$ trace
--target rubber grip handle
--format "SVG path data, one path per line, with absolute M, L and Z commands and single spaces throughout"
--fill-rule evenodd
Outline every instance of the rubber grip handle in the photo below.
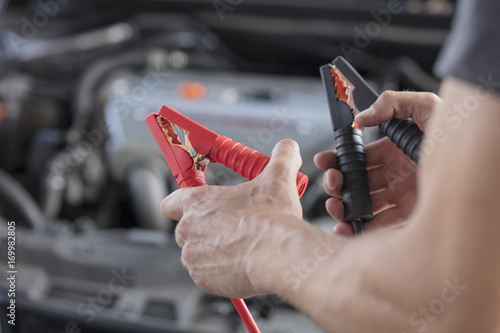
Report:
M 360 129 L 352 127 L 343 127 L 335 131 L 335 135 L 337 154 L 339 169 L 343 175 L 344 179 L 342 191 L 344 210 L 344 220 L 351 223 L 356 220 L 370 221 L 373 217 L 370 192 L 367 173 L 362 133 Z
M 407 155 L 416 163 L 418 163 L 419 157 L 420 147 L 423 137 L 423 133 L 411 119 L 401 119 L 393 118 L 379 125 L 379 127 L 384 135 L 388 136 L 392 142 L 393 142 Z
M 176 179 L 180 188 L 193 187 L 205 186 L 207 185 L 205 179 L 204 174 L 205 173 L 199 170 L 193 169 L 191 170 L 187 170 L 182 176 L 180 173 Z
M 271 159 L 268 156 L 232 140 L 228 137 L 220 136 L 215 142 L 210 154 L 212 159 L 219 162 L 248 179 L 251 180 L 258 176 L 262 172 Z M 299 196 L 300 198 L 307 187 L 308 177 L 304 174 L 298 171 L 296 184 Z

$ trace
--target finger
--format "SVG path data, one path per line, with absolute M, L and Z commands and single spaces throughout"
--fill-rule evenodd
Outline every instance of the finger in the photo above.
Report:
M 343 221 L 344 219 L 344 207 L 342 201 L 338 199 L 334 198 L 330 198 L 325 202 L 325 206 L 327 211 L 332 217 L 338 221 Z
M 407 222 L 398 212 L 396 208 L 391 208 L 377 215 L 374 219 L 363 224 L 363 229 L 365 232 L 369 232 L 386 228 L 395 228 L 407 224 Z M 334 234 L 345 236 L 353 236 L 354 234 L 351 224 L 344 222 L 339 222 L 334 228 Z
M 331 168 L 336 168 L 338 167 L 337 156 L 337 151 L 333 150 L 327 150 L 329 151 L 324 151 L 316 154 L 314 157 L 314 162 L 317 167 L 322 171 L 326 171 Z
M 394 226 L 395 227 L 401 225 L 403 217 L 399 208 L 387 200 L 385 191 L 378 194 L 372 195 L 372 209 L 374 213 L 374 219 L 364 223 L 364 230 L 366 231 L 373 230 L 378 228 Z M 331 198 L 326 201 L 326 209 L 329 214 L 338 221 L 341 222 L 334 229 L 334 233 L 346 236 L 353 235 L 352 227 L 350 223 L 344 223 L 344 207 L 342 201 L 334 198 Z
M 187 193 L 192 189 L 185 188 L 187 189 L 179 189 L 173 192 L 162 200 L 161 205 L 161 209 L 162 213 L 166 218 L 177 221 L 180 221 L 184 213 L 184 198 Z
M 350 223 L 342 222 L 341 222 L 334 226 L 334 234 L 345 236 L 354 236 L 354 233 L 352 227 Z
M 392 207 L 396 206 L 396 203 L 393 201 L 396 199 L 394 193 L 390 191 L 386 190 L 375 193 L 371 196 L 372 199 L 372 210 L 374 214 L 380 213 L 382 211 Z
M 356 116 L 355 121 L 361 126 L 373 126 L 378 125 L 388 120 L 393 117 L 400 118 L 411 118 L 419 127 L 423 131 L 425 131 L 426 124 L 436 106 L 441 103 L 441 99 L 436 95 L 432 93 L 422 92 L 406 92 L 384 91 L 378 98 L 373 105 L 366 110 L 360 113 Z
M 373 194 L 377 192 L 382 191 L 386 189 L 388 185 L 385 176 L 386 169 L 381 166 L 374 168 L 368 170 L 368 179 L 369 183 L 370 193 Z
M 401 215 L 401 211 L 396 207 L 394 207 L 383 211 L 375 216 L 374 219 L 364 224 L 364 230 L 368 232 L 379 229 L 388 228 L 395 228 L 407 224 L 406 217 Z
M 387 137 L 382 138 L 370 143 L 364 146 L 365 154 L 365 158 L 368 168 L 384 164 L 386 163 L 388 158 L 393 157 L 394 154 L 402 154 L 398 147 Z
M 176 226 L 175 231 L 175 240 L 178 245 L 181 249 L 184 247 L 185 243 L 185 235 L 186 231 L 182 230 L 186 227 L 181 223 L 180 223 Z
M 292 140 L 287 139 L 279 142 L 274 148 L 271 154 L 271 158 L 269 163 L 266 167 L 262 174 L 270 176 L 274 179 L 288 181 L 293 180 L 295 185 L 297 173 L 302 163 L 298 144 Z
M 342 197 L 341 193 L 343 182 L 343 175 L 339 170 L 335 169 L 329 169 L 324 173 L 323 180 L 323 186 L 326 193 L 331 196 L 338 198 Z

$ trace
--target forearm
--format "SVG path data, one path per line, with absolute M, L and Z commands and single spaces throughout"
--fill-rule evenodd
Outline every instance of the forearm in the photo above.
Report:
M 392 232 L 383 231 L 369 234 L 362 238 L 352 239 L 329 235 L 313 227 L 297 222 L 292 225 L 304 225 L 290 230 L 284 238 L 278 235 L 279 229 L 273 230 L 272 225 L 281 218 L 275 215 L 270 225 L 269 240 L 275 240 L 268 251 L 263 251 L 253 267 L 260 267 L 253 273 L 253 282 L 269 291 L 280 295 L 328 331 L 335 332 L 386 332 L 407 329 L 409 316 L 418 309 L 418 305 L 428 303 L 429 295 L 439 295 L 443 281 L 438 273 L 425 258 L 432 252 L 431 247 L 421 248 L 420 244 L 408 237 L 408 230 Z M 422 267 L 428 267 L 426 271 L 422 273 Z M 272 252 L 275 247 L 280 252 Z M 415 252 L 416 256 L 408 255 Z
M 500 98 L 484 89 L 453 79 L 448 79 L 443 83 L 441 93 L 445 103 L 438 111 L 433 119 L 426 144 L 420 184 L 421 189 L 420 216 L 422 223 L 421 228 L 427 233 L 437 233 L 441 235 L 440 249 L 443 265 L 449 275 L 459 276 L 463 283 L 469 286 L 466 297 L 459 305 L 473 318 L 467 325 L 476 325 L 473 331 L 482 331 L 476 326 L 480 323 L 499 329 L 498 313 L 500 309 L 500 262 L 497 257 L 500 252 L 500 243 L 497 239 L 500 235 L 500 175 L 499 171 L 500 159 L 500 132 L 498 128 L 500 121 Z
M 499 292 L 500 264 L 494 259 L 500 251 L 499 197 L 500 177 L 498 173 L 500 132 L 496 129 L 500 121 L 500 100 L 492 95 L 477 101 L 467 100 L 467 96 L 474 96 L 474 88 L 455 81 L 447 81 L 443 87 L 444 105 L 438 110 L 427 133 L 428 138 L 423 148 L 423 165 L 420 176 L 420 200 L 411 219 L 411 226 L 403 230 L 378 232 L 353 240 L 327 235 L 311 227 L 302 226 L 283 239 L 271 232 L 280 243 L 269 245 L 269 251 L 262 253 L 261 272 L 268 272 L 253 279 L 269 290 L 279 293 L 329 331 L 362 332 L 412 331 L 425 328 L 430 332 L 452 331 L 456 332 L 487 331 L 498 327 Z M 428 309 L 431 304 L 445 305 L 445 312 L 436 316 Z M 330 244 L 328 256 L 320 256 L 321 244 Z M 465 112 L 463 107 L 476 101 L 476 112 Z M 280 248 L 280 253 L 272 253 L 273 248 Z M 275 216 L 274 221 L 284 217 Z

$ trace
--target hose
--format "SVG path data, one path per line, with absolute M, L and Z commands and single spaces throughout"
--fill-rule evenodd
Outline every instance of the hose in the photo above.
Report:
M 37 231 L 46 229 L 47 224 L 47 220 L 39 207 L 32 197 L 13 177 L 3 170 L 0 169 L 0 200 L 10 208 L 16 211 L 26 224 L 27 224 L 32 228 Z
M 155 170 L 149 166 L 143 165 L 134 165 L 128 169 L 127 178 L 135 214 L 140 225 L 151 229 L 172 231 L 174 228 L 173 222 L 167 219 L 163 216 L 159 207 L 162 200 L 169 192 L 166 183 L 165 175 Z

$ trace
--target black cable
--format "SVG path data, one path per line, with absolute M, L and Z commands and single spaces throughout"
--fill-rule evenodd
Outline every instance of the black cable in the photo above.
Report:
M 363 225 L 363 221 L 361 220 L 355 220 L 351 222 L 353 229 L 354 235 L 363 235 L 364 233 Z
M 43 230 L 47 225 L 47 220 L 39 207 L 32 197 L 13 177 L 3 170 L 0 169 L 0 200 L 10 208 L 14 210 L 23 220 L 25 222 L 35 230 Z

